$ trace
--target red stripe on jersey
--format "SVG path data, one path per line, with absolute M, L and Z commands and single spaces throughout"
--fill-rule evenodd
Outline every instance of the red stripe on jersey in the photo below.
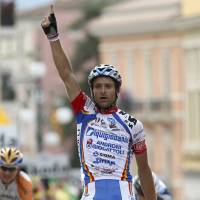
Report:
M 83 109 L 86 101 L 86 97 L 85 93 L 81 91 L 77 97 L 71 102 L 72 108 L 75 114 L 81 112 Z
M 145 152 L 146 152 L 147 149 L 146 145 L 145 140 L 142 141 L 137 143 L 132 146 L 132 149 L 135 154 L 141 154 Z

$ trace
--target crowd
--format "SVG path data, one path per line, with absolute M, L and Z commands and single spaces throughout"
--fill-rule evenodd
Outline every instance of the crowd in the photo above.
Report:
M 61 180 L 59 179 L 49 180 L 48 183 L 45 179 L 41 179 L 38 177 L 34 177 L 33 180 L 33 194 L 34 200 L 80 200 L 80 195 L 81 191 L 79 186 L 77 184 L 76 186 L 71 184 L 70 182 Z

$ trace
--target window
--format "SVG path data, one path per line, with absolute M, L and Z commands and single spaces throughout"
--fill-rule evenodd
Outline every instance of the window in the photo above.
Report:
M 193 144 L 193 147 L 199 147 L 200 131 L 200 125 L 199 121 L 200 117 L 200 90 L 195 90 L 188 93 L 188 131 L 187 129 L 189 135 L 191 136 L 187 139 L 191 140 L 187 142 L 191 143 L 190 144 L 190 145 Z
M 171 60 L 171 53 L 170 49 L 166 48 L 161 51 L 161 60 L 162 62 L 161 67 L 164 69 L 162 70 L 164 74 L 162 74 L 163 84 L 163 94 L 165 98 L 169 97 L 170 93 L 170 82 L 171 84 L 170 76 Z
M 188 49 L 186 52 L 186 59 L 187 67 L 186 65 L 187 71 L 186 75 L 187 77 L 187 126 L 187 130 L 185 140 L 186 145 L 187 153 L 191 153 L 189 151 L 192 153 L 197 152 L 197 154 L 200 150 L 200 125 L 199 121 L 200 117 L 200 77 L 199 70 L 200 56 L 200 52 L 199 48 L 191 48 L 193 49 Z
M 4 26 L 13 26 L 14 24 L 15 19 L 15 15 L 14 11 L 15 9 L 15 5 L 13 0 L 1 0 L 0 3 L 0 9 L 1 25 Z
M 146 49 L 145 51 L 144 49 L 144 60 L 145 76 L 146 84 L 145 84 L 147 88 L 146 87 L 147 93 L 147 99 L 149 100 L 151 97 L 153 92 L 153 88 L 152 73 L 152 51 L 154 50 L 150 49 Z
M 2 100 L 8 101 L 10 100 L 14 100 L 15 98 L 15 91 L 13 85 L 11 81 L 11 77 L 9 73 L 4 73 L 3 75 L 2 73 L 1 80 L 1 92 Z

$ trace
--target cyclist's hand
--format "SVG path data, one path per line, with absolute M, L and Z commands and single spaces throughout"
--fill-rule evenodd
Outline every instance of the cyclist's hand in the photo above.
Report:
M 46 34 L 48 39 L 50 40 L 54 40 L 58 38 L 58 34 L 57 25 L 56 18 L 54 12 L 53 5 L 50 6 L 51 11 L 49 16 L 47 17 L 48 16 L 44 17 L 44 19 L 42 21 L 41 25 L 45 34 Z

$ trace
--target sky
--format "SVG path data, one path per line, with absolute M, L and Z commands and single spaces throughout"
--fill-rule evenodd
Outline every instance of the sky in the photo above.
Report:
M 15 0 L 17 9 L 20 10 L 27 10 L 43 5 L 47 4 L 54 1 L 55 0 Z

